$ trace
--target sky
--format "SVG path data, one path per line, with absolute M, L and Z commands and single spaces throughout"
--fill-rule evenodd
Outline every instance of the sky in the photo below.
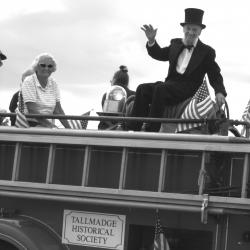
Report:
M 167 74 L 168 63 L 154 60 L 148 55 L 145 47 L 146 39 L 144 32 L 140 29 L 143 24 L 151 24 L 158 29 L 156 39 L 161 46 L 168 46 L 171 38 L 184 37 L 180 23 L 184 21 L 184 9 L 189 7 L 200 8 L 204 10 L 203 22 L 207 27 L 203 31 L 200 37 L 201 41 L 213 47 L 216 51 L 216 60 L 220 67 L 228 94 L 227 101 L 229 105 L 231 119 L 240 119 L 250 97 L 250 34 L 249 36 L 250 18 L 247 0 L 234 1 L 230 0 L 211 1 L 195 0 L 178 0 L 174 1 L 166 0 L 66 0 L 0 0 L 1 7 L 0 24 L 0 49 L 8 58 L 0 69 L 0 108 L 8 109 L 9 103 L 13 94 L 19 89 L 22 73 L 27 69 L 38 54 L 45 52 L 52 54 L 57 62 L 57 70 L 52 76 L 58 84 L 61 92 L 61 104 L 66 114 L 79 115 L 91 109 L 95 111 L 101 111 L 101 99 L 103 94 L 109 87 L 113 75 L 120 65 L 127 65 L 130 78 L 130 88 L 134 90 L 141 83 L 163 81 Z M 215 93 L 210 88 L 212 97 Z

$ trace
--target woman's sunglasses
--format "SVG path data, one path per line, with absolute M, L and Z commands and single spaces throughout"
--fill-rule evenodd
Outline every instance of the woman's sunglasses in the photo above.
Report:
M 45 64 L 39 64 L 40 67 L 45 68 L 46 68 L 46 67 L 50 69 L 54 67 L 54 65 L 50 64 L 49 65 Z

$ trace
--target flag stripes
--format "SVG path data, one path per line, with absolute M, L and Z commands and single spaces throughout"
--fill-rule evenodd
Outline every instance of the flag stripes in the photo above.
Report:
M 199 119 L 206 118 L 214 108 L 214 104 L 210 96 L 206 81 L 205 78 L 202 84 L 190 102 L 185 109 L 182 115 L 181 114 L 181 119 Z M 198 127 L 202 125 L 201 123 L 178 123 L 176 132 L 179 132 L 192 129 L 193 128 Z
M 16 112 L 16 119 L 15 126 L 19 128 L 28 128 L 30 127 L 27 119 L 25 115 L 18 110 L 20 109 L 17 109 Z M 88 124 L 88 120 L 68 120 L 69 123 L 72 129 L 86 129 Z M 83 114 L 85 116 L 89 116 L 91 111 L 89 111 Z
M 89 120 L 68 120 L 69 124 L 72 129 L 87 129 L 88 121 Z M 89 116 L 91 112 L 91 110 L 87 112 L 83 114 L 81 115 L 83 116 Z
M 81 123 L 80 120 L 68 120 L 69 124 L 72 129 L 82 129 Z
M 243 113 L 242 118 L 243 121 L 250 122 L 250 99 Z
M 17 109 L 16 112 L 16 119 L 15 126 L 19 128 L 28 128 L 30 127 L 28 122 L 26 116 L 19 111 L 19 109 Z
M 243 113 L 242 118 L 241 120 L 246 122 L 250 123 L 250 99 Z M 242 130 L 241 131 L 241 136 L 244 136 L 246 132 L 246 126 L 243 126 Z

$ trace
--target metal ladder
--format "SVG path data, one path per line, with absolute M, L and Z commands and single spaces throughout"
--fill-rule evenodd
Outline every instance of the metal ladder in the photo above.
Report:
M 168 149 L 162 149 L 161 152 L 160 168 L 158 181 L 158 185 L 157 192 L 163 192 L 165 187 L 166 173 L 168 153 Z M 90 168 L 91 150 L 91 146 L 85 145 L 87 146 L 82 146 L 85 148 L 84 159 L 82 166 L 83 168 L 81 182 L 81 186 L 86 187 L 88 186 L 89 172 Z M 121 165 L 120 169 L 119 182 L 118 189 L 121 190 L 125 189 L 125 185 L 127 173 L 128 152 L 129 148 L 127 147 L 123 147 L 122 152 Z M 54 169 L 54 165 L 56 149 L 56 144 L 49 144 L 49 151 L 47 167 L 46 178 L 45 184 L 51 184 L 53 179 Z M 245 152 L 244 159 L 243 170 L 241 192 L 241 198 L 247 198 L 248 192 L 247 193 L 248 188 L 247 187 L 249 175 L 249 154 Z M 22 143 L 20 142 L 16 142 L 11 181 L 17 181 L 19 176 L 20 168 L 20 163 Z M 206 170 L 205 161 L 207 152 L 203 151 L 201 159 L 200 173 L 198 183 L 199 181 L 199 187 L 198 194 L 203 196 L 204 192 L 206 174 Z

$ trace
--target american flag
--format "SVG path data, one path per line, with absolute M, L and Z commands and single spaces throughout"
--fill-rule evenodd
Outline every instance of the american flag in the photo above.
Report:
M 18 101 L 18 108 L 16 110 L 16 117 L 15 126 L 19 128 L 28 128 L 30 127 L 26 117 L 24 114 L 24 103 L 22 95 L 22 94 L 19 90 Z
M 15 126 L 19 128 L 28 128 L 30 127 L 28 122 L 27 119 L 24 114 L 19 111 L 19 109 L 17 109 L 16 112 L 16 117 Z
M 242 116 L 242 120 L 248 122 L 250 122 L 250 99 L 246 107 Z
M 86 129 L 88 124 L 88 120 L 68 120 L 69 123 L 71 128 L 74 129 Z M 91 112 L 91 110 L 87 112 L 83 114 L 81 115 L 83 116 L 89 116 Z
M 193 97 L 190 102 L 185 109 L 182 115 L 181 114 L 181 119 L 199 119 L 206 118 L 214 108 L 214 104 L 210 96 L 206 80 L 205 78 L 202 84 Z M 201 126 L 201 123 L 178 123 L 176 132 L 179 132 L 191 129 L 197 127 Z
M 156 220 L 155 231 L 154 242 L 154 246 L 153 250 L 170 250 L 169 244 L 164 234 L 164 232 L 161 225 L 159 214 L 158 210 L 156 213 Z
M 243 113 L 242 117 L 242 121 L 244 121 L 250 123 L 250 99 Z M 246 126 L 243 126 L 243 128 L 241 132 L 242 137 L 245 133 L 246 131 Z

